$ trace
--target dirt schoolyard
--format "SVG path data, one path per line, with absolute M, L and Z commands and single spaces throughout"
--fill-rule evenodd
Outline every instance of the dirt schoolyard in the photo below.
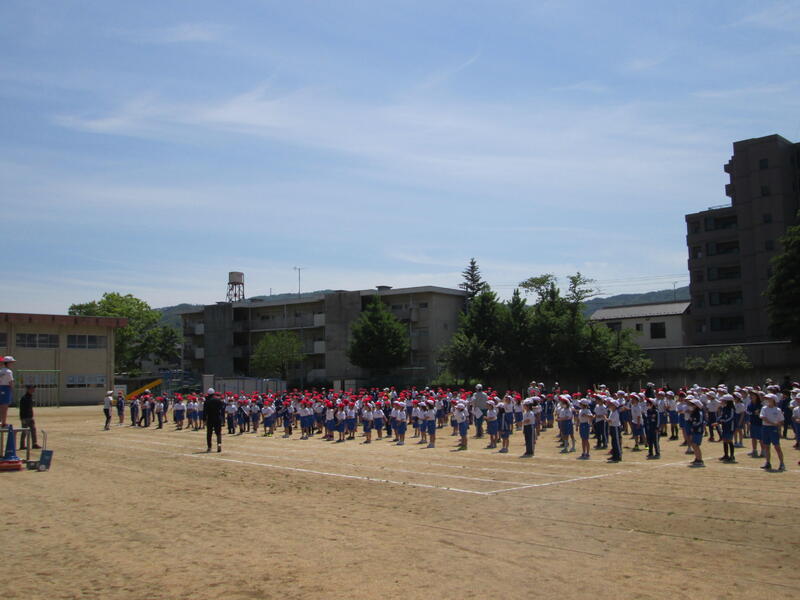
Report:
M 784 440 L 788 472 L 766 473 L 740 448 L 736 465 L 719 464 L 720 444 L 703 442 L 706 468 L 690 468 L 679 442 L 663 442 L 660 462 L 626 449 L 621 464 L 606 464 L 604 451 L 594 451 L 590 462 L 559 453 L 551 430 L 542 434 L 532 459 L 522 459 L 523 435 L 513 434 L 510 455 L 485 449 L 486 440 L 471 439 L 468 451 L 458 452 L 448 429 L 441 430 L 436 449 L 426 449 L 409 435 L 403 448 L 384 440 L 364 445 L 361 438 L 343 444 L 257 435 L 223 436 L 223 453 L 205 454 L 205 432 L 114 427 L 104 432 L 100 407 L 37 409 L 37 423 L 49 433 L 48 446 L 55 451 L 51 472 L 0 473 L 0 546 L 3 550 L 2 599 L 45 599 L 388 598 L 520 598 L 533 596 L 571 598 L 796 598 L 800 597 L 800 455 Z

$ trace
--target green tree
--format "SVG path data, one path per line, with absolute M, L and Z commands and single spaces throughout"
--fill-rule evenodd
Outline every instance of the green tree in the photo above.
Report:
M 776 339 L 790 339 L 795 344 L 800 344 L 800 280 L 800 224 L 787 228 L 786 233 L 781 240 L 782 252 L 772 259 L 772 267 L 773 271 L 769 281 L 766 293 L 768 304 L 768 312 L 770 320 L 770 332 Z
M 531 369 L 533 364 L 536 345 L 533 333 L 533 325 L 532 312 L 525 299 L 521 297 L 519 289 L 515 289 L 510 300 L 503 308 L 500 315 L 501 323 L 501 345 L 504 351 L 501 369 L 509 385 L 522 388 L 532 373 Z
M 358 319 L 353 325 L 351 342 L 347 350 L 347 356 L 352 364 L 380 373 L 402 365 L 407 361 L 409 354 L 409 341 L 405 326 L 385 307 L 378 296 L 373 296 Z
M 252 371 L 256 374 L 263 377 L 278 377 L 284 380 L 288 379 L 290 369 L 302 360 L 304 355 L 301 351 L 301 342 L 296 333 L 291 331 L 280 331 L 264 335 L 257 344 L 250 359 Z
M 520 287 L 536 297 L 531 313 L 531 330 L 535 345 L 530 354 L 530 367 L 533 374 L 537 373 L 553 378 L 583 380 L 587 385 L 597 383 L 608 378 L 628 380 L 644 376 L 652 366 L 652 362 L 632 339 L 632 331 L 615 332 L 603 325 L 591 322 L 584 315 L 585 301 L 594 294 L 591 286 L 592 280 L 577 273 L 570 276 L 566 296 L 562 296 L 553 274 L 547 274 L 531 277 L 520 283 Z
M 486 287 L 486 283 L 483 280 L 475 258 L 471 258 L 469 263 L 465 270 L 462 273 L 464 281 L 458 287 L 467 292 L 467 305 Z
M 552 274 L 542 274 L 544 275 L 534 276 L 520 282 L 519 286 L 523 289 L 526 294 L 536 294 L 538 302 L 542 302 L 551 294 L 552 290 L 556 289 L 556 277 Z
M 744 350 L 741 346 L 732 346 L 722 350 L 721 352 L 711 355 L 706 363 L 705 368 L 708 372 L 718 376 L 723 381 L 730 373 L 744 371 L 750 369 L 752 365 Z
M 140 369 L 142 360 L 154 355 L 158 360 L 174 360 L 178 357 L 176 348 L 181 342 L 178 332 L 167 326 L 159 326 L 160 312 L 151 308 L 146 302 L 129 294 L 123 295 L 114 292 L 104 293 L 100 300 L 86 303 L 74 304 L 69 307 L 68 314 L 78 316 L 95 316 L 125 318 L 129 320 L 127 326 L 116 330 L 115 335 L 115 369 L 119 372 L 135 372 Z

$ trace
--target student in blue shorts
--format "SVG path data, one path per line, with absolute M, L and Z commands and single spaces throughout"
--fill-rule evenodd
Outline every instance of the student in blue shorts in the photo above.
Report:
M 734 451 L 734 436 L 735 424 L 737 417 L 734 404 L 734 397 L 729 394 L 724 394 L 720 399 L 721 407 L 718 409 L 717 422 L 720 428 L 720 438 L 723 444 L 724 452 L 724 456 L 719 458 L 720 462 L 731 463 L 735 463 Z
M 467 450 L 468 428 L 469 428 L 467 408 L 463 402 L 458 402 L 455 407 L 454 412 L 454 419 L 455 419 L 460 437 L 460 443 L 457 450 Z M 498 422 L 500 418 L 498 414 Z
M 125 399 L 123 394 L 120 390 L 117 395 L 116 404 L 117 413 L 119 422 L 118 425 L 122 426 L 124 422 L 125 404 Z
M 762 437 L 765 453 L 766 462 L 761 468 L 767 470 L 772 470 L 770 460 L 771 448 L 773 445 L 780 461 L 778 471 L 785 471 L 784 458 L 782 450 L 780 446 L 780 430 L 785 418 L 782 410 L 778 403 L 778 397 L 773 393 L 769 393 L 764 396 L 765 404 L 761 409 L 760 414 L 762 422 Z
M 691 436 L 690 447 L 694 454 L 695 458 L 689 466 L 698 467 L 702 467 L 704 464 L 700 447 L 703 438 L 705 426 L 705 421 L 703 411 L 703 404 L 699 399 L 693 398 L 690 402 L 690 412 L 688 420 L 691 428 Z
M 373 410 L 373 427 L 376 433 L 378 439 L 382 439 L 383 435 L 383 432 L 385 415 L 383 411 L 383 402 L 379 400 L 375 402 Z
M 590 457 L 590 436 L 592 424 L 594 420 L 594 415 L 590 407 L 590 401 L 587 399 L 581 399 L 579 402 L 578 420 L 579 434 L 582 446 L 582 452 L 579 460 L 588 460 Z

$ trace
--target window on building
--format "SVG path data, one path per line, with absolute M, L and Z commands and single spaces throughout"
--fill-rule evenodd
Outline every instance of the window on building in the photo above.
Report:
M 763 158 L 759 160 L 759 169 L 761 170 L 765 170 L 769 168 L 769 162 L 767 158 Z
M 739 252 L 739 243 L 737 239 L 724 242 L 707 242 L 707 255 L 710 256 L 725 254 L 734 254 Z
M 694 326 L 695 333 L 701 334 L 706 332 L 706 326 L 707 328 L 706 320 L 704 319 L 696 319 L 694 323 L 695 327 Z
M 768 185 L 762 185 L 760 189 L 761 193 L 761 196 L 769 196 L 770 194 L 770 186 Z
M 713 231 L 725 229 L 736 229 L 739 220 L 735 214 L 734 215 L 730 215 L 718 217 L 705 217 L 705 231 Z
M 666 322 L 651 322 L 650 325 L 650 339 L 662 339 L 666 338 Z
M 419 303 L 419 307 L 420 309 L 424 309 L 428 308 L 428 302 L 421 302 Z
M 742 294 L 741 290 L 733 290 L 735 291 L 715 292 L 709 292 L 709 303 L 711 306 L 730 305 L 738 305 L 742 303 Z
M 731 265 L 733 266 L 715 267 L 708 267 L 708 280 L 711 281 L 734 279 L 739 279 L 741 276 L 741 270 L 740 265 Z
M 50 373 L 41 373 L 25 373 L 20 376 L 20 383 L 24 385 L 34 385 L 38 388 L 50 388 L 50 389 L 58 387 L 58 380 L 57 373 L 50 372 Z
M 688 223 L 688 232 L 692 234 L 699 233 L 700 231 L 700 221 L 691 221 L 689 222 Z
M 71 334 L 67 336 L 67 348 L 76 349 L 102 349 L 107 347 L 107 336 L 88 335 L 78 334 Z
M 0 332 L 0 347 L 7 347 L 7 333 L 5 332 Z
M 705 304 L 705 300 L 704 295 L 700 294 L 695 294 L 692 298 L 692 306 L 695 308 L 703 308 Z
M 744 319 L 742 315 L 735 315 L 737 316 L 716 317 L 710 318 L 710 327 L 711 331 L 735 331 L 744 329 Z
M 701 270 L 696 270 L 691 272 L 691 278 L 693 282 L 700 283 L 704 281 L 704 272 Z
M 16 336 L 16 345 L 20 347 L 31 348 L 59 348 L 59 336 L 56 334 L 36 334 L 18 333 Z
M 701 246 L 692 246 L 690 250 L 690 258 L 695 259 L 702 258 L 703 255 Z
M 765 250 L 768 251 L 773 251 L 774 249 L 774 240 L 768 239 L 769 240 L 765 240 Z
M 763 223 L 765 224 L 769 224 L 773 221 L 771 213 L 764 213 L 762 219 L 763 217 Z
M 642 332 L 643 330 L 643 324 L 639 323 L 635 324 L 635 330 L 638 332 Z
M 68 375 L 66 388 L 101 388 L 106 387 L 106 379 L 105 375 Z
M 607 322 L 606 325 L 609 329 L 615 332 L 617 332 L 621 331 L 621 326 L 622 326 L 621 322 Z

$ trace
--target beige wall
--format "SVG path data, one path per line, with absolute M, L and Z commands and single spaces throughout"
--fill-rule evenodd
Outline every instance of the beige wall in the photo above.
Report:
M 686 344 L 686 337 L 684 329 L 685 323 L 684 319 L 682 315 L 671 315 L 667 316 L 658 316 L 638 318 L 616 319 L 610 319 L 602 321 L 603 323 L 620 322 L 622 329 L 631 330 L 635 330 L 637 324 L 641 326 L 641 332 L 633 337 L 634 341 L 642 348 L 663 348 L 668 347 L 681 346 Z M 653 339 L 650 336 L 650 324 L 655 322 L 661 322 L 665 323 L 666 333 L 666 337 Z
M 0 324 L 0 332 L 6 332 L 7 348 L 0 347 L 0 353 L 13 355 L 17 362 L 12 368 L 18 376 L 28 370 L 59 370 L 58 386 L 59 400 L 61 404 L 82 404 L 102 401 L 106 389 L 113 389 L 114 377 L 114 328 L 95 325 L 68 325 L 49 323 L 25 323 L 7 322 Z M 58 348 L 33 348 L 16 346 L 16 337 L 18 333 L 31 334 L 54 334 L 59 336 Z M 107 336 L 106 348 L 98 349 L 79 349 L 67 348 L 67 338 L 69 334 Z M 105 377 L 104 383 L 98 384 L 90 384 L 90 387 L 67 387 L 70 378 L 75 376 Z

